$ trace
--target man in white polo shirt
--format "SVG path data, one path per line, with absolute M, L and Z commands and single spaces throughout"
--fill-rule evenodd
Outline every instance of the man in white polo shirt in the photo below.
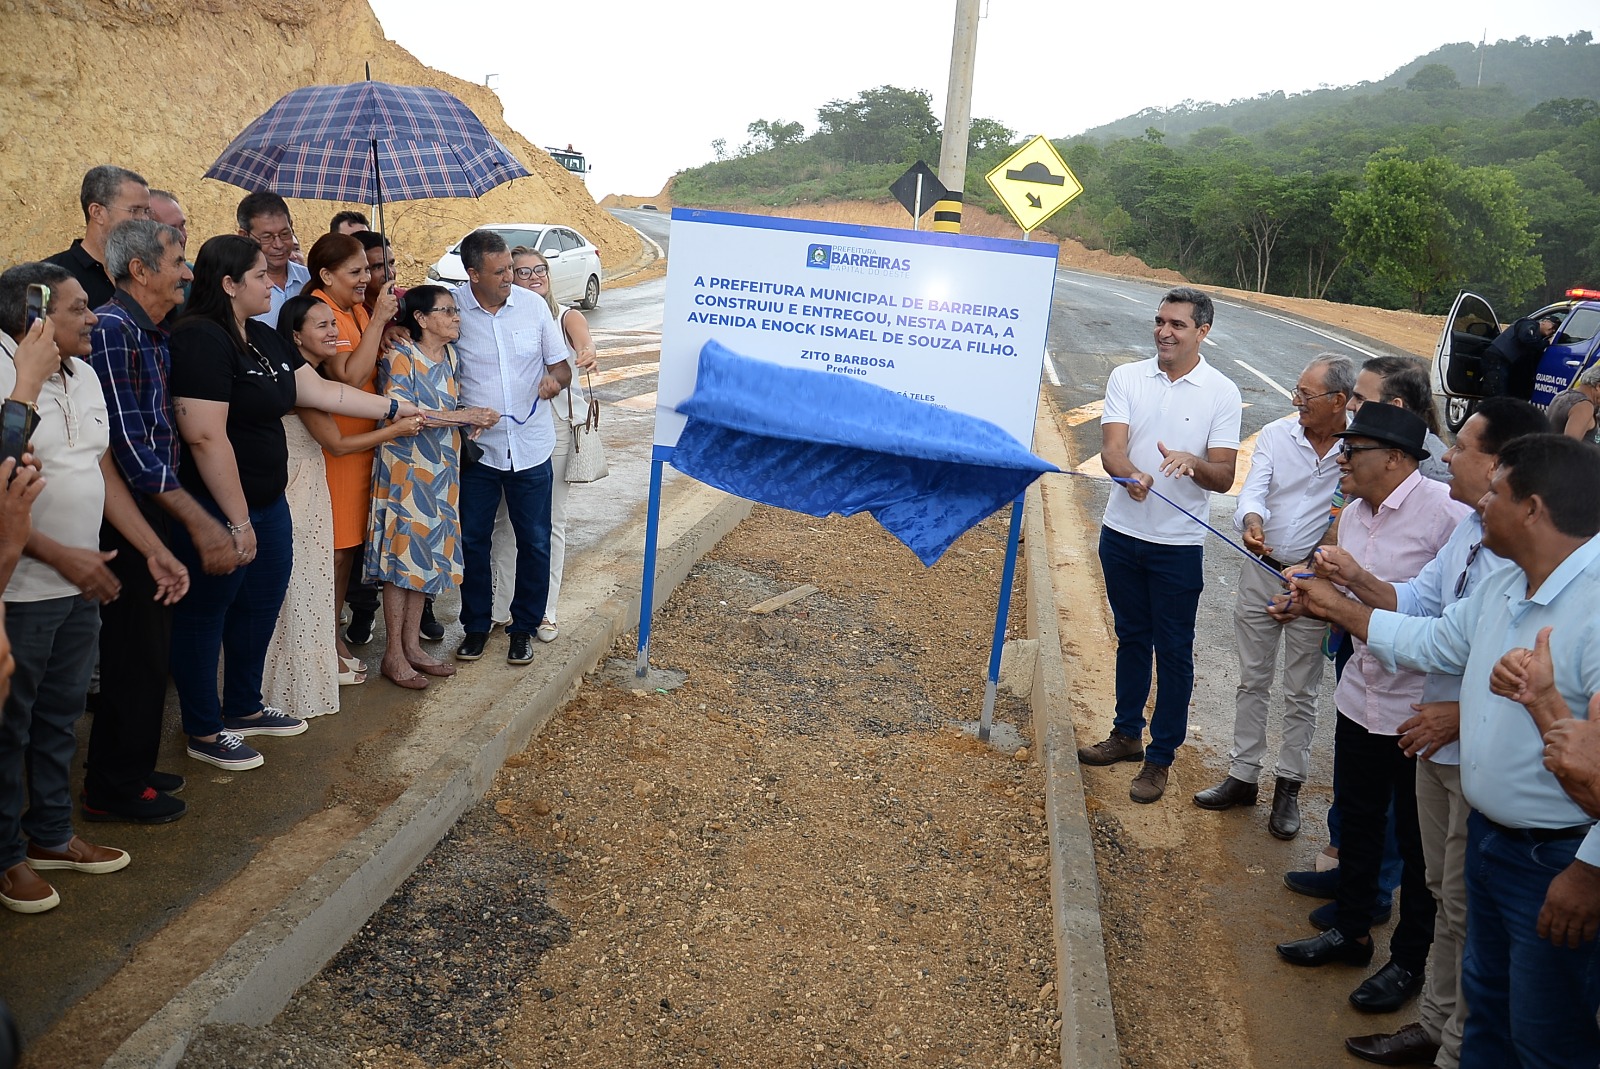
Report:
M 491 627 L 492 589 L 491 547 L 496 513 L 503 497 L 518 544 L 507 661 L 516 665 L 531 663 L 533 635 L 545 613 L 549 581 L 552 464 L 555 436 L 548 403 L 571 381 L 564 338 L 542 297 L 512 284 L 512 256 L 501 235 L 479 229 L 462 240 L 459 253 L 469 279 L 454 291 L 462 322 L 458 341 L 460 400 L 464 406 L 481 406 L 503 414 L 499 423 L 483 431 L 476 443 L 483 453 L 475 462 L 463 463 L 459 506 L 463 557 L 461 621 L 466 634 L 455 656 L 464 661 L 481 659 Z
M 1234 482 L 1240 435 L 1241 396 L 1236 385 L 1201 358 L 1200 347 L 1214 320 L 1212 300 L 1192 287 L 1177 287 L 1165 294 L 1155 317 L 1156 358 L 1118 366 L 1108 378 L 1102 418 L 1102 464 L 1108 475 L 1128 481 L 1112 491 L 1104 514 L 1099 553 L 1117 636 L 1115 721 L 1108 739 L 1079 749 L 1080 762 L 1095 765 L 1144 760 L 1129 792 L 1134 802 L 1149 803 L 1162 798 L 1176 750 L 1186 738 L 1188 707 L 1193 685 L 1193 642 L 1196 614 L 1202 589 L 1204 528 L 1194 521 L 1207 517 L 1210 492 L 1226 492 Z M 1152 681 L 1152 653 L 1155 657 L 1157 684 L 1149 751 L 1143 746 L 1144 712 Z

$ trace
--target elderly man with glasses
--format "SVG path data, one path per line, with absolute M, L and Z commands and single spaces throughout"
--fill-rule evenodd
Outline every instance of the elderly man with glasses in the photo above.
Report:
M 1325 660 L 1321 648 L 1324 625 L 1309 619 L 1276 620 L 1263 610 L 1269 600 L 1283 591 L 1282 584 L 1253 562 L 1242 563 L 1234 615 L 1240 672 L 1229 774 L 1220 784 L 1194 794 L 1194 804 L 1209 811 L 1255 805 L 1266 750 L 1271 686 L 1280 644 L 1283 649 L 1283 736 L 1277 759 L 1269 832 L 1278 839 L 1293 839 L 1300 830 L 1298 794 L 1307 777 Z M 1327 524 L 1329 509 L 1340 473 L 1334 457 L 1348 422 L 1345 406 L 1357 373 L 1350 358 L 1325 352 L 1305 367 L 1291 396 L 1296 412 L 1265 426 L 1258 437 L 1234 517 L 1245 544 L 1276 572 L 1308 560 Z
M 1416 803 L 1429 887 L 1438 905 L 1431 965 L 1420 1008 L 1420 1021 L 1395 1031 L 1346 1039 L 1351 1054 L 1382 1064 L 1413 1062 L 1457 1069 L 1466 1007 L 1457 995 L 1467 920 L 1465 869 L 1468 806 L 1461 788 L 1459 744 L 1461 677 L 1458 673 L 1429 673 L 1416 715 L 1400 726 L 1400 744 L 1407 754 L 1416 756 Z M 1342 550 L 1328 547 L 1318 554 L 1315 572 L 1347 589 L 1364 604 L 1413 616 L 1438 617 L 1508 562 L 1484 544 L 1484 525 L 1479 511 L 1501 451 L 1509 442 L 1546 430 L 1544 413 L 1528 402 L 1510 398 L 1486 399 L 1443 456 L 1452 474 L 1450 497 L 1475 509 L 1460 522 L 1439 555 L 1408 582 L 1391 584 L 1376 579 Z
M 46 262 L 62 267 L 82 285 L 91 309 L 99 307 L 111 299 L 116 287 L 106 267 L 105 242 L 112 228 L 129 219 L 151 218 L 151 194 L 147 181 L 136 172 L 112 165 L 99 165 L 86 172 L 81 183 L 80 200 L 85 219 L 85 233 L 65 250 L 47 258 Z
M 255 240 L 261 247 L 266 260 L 271 291 L 271 304 L 269 311 L 253 318 L 275 328 L 283 303 L 300 293 L 303 286 L 311 280 L 307 267 L 291 259 L 297 242 L 287 202 L 279 195 L 269 191 L 258 191 L 243 197 L 235 211 L 239 234 Z
M 1399 920 L 1390 943 L 1391 960 L 1350 995 L 1353 1006 L 1367 1012 L 1392 1012 L 1420 990 L 1434 929 L 1435 902 L 1428 886 L 1416 804 L 1416 758 L 1401 748 L 1400 737 L 1425 691 L 1426 677 L 1421 671 L 1387 669 L 1359 638 L 1336 690 L 1335 762 L 1341 767 L 1343 827 L 1334 925 L 1318 935 L 1277 945 L 1279 955 L 1294 965 L 1316 966 L 1336 962 L 1364 967 L 1373 959 L 1372 904 L 1377 896 L 1388 809 L 1393 802 L 1396 834 L 1403 863 Z M 1423 419 L 1398 406 L 1367 402 L 1344 432 L 1338 459 L 1346 504 L 1341 514 L 1338 547 L 1347 558 L 1383 583 L 1399 583 L 1417 576 L 1438 555 L 1470 508 L 1452 499 L 1447 485 L 1423 478 L 1417 465 L 1430 454 L 1424 447 L 1427 429 Z

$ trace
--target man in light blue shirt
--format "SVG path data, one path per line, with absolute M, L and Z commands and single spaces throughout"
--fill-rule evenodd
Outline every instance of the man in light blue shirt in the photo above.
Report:
M 295 245 L 295 234 L 288 206 L 283 197 L 270 191 L 256 191 L 245 196 L 236 208 L 236 221 L 241 236 L 249 237 L 260 245 L 267 262 L 269 284 L 271 288 L 271 303 L 269 311 L 253 317 L 274 329 L 283 304 L 290 298 L 299 294 L 311 278 L 308 269 L 291 258 Z
M 466 634 L 455 656 L 462 661 L 481 659 L 491 626 L 492 590 L 491 547 L 496 513 L 503 497 L 517 542 L 516 579 L 511 606 L 508 663 L 526 664 L 532 661 L 532 637 L 544 615 L 548 593 L 551 526 L 551 456 L 556 440 L 548 402 L 571 381 L 565 341 L 543 297 L 512 285 L 512 256 L 503 238 L 491 231 L 475 231 L 462 241 L 459 252 L 469 280 L 454 291 L 461 315 L 461 332 L 457 344 L 460 400 L 463 405 L 486 407 L 503 414 L 501 421 L 479 435 L 480 459 L 462 466 L 460 500 L 463 571 L 461 621 Z
M 1456 673 L 1429 672 L 1416 716 L 1401 726 L 1400 743 L 1408 755 L 1421 757 L 1416 766 L 1416 803 L 1429 887 L 1438 904 L 1430 964 L 1419 1010 L 1420 1021 L 1393 1032 L 1347 1038 L 1345 1047 L 1357 1057 L 1393 1065 L 1398 1056 L 1428 1062 L 1441 1069 L 1457 1069 L 1467 1006 L 1458 994 L 1462 950 L 1468 925 L 1465 874 L 1468 806 L 1460 782 L 1459 734 L 1461 677 Z M 1315 556 L 1316 572 L 1346 588 L 1366 605 L 1419 617 L 1438 617 L 1450 605 L 1465 598 L 1493 573 L 1509 563 L 1483 544 L 1483 523 L 1476 510 L 1463 519 L 1437 557 L 1410 581 L 1394 584 L 1379 581 L 1342 550 L 1326 546 Z M 1506 397 L 1486 400 L 1461 429 L 1454 445 L 1443 454 L 1451 474 L 1450 494 L 1456 500 L 1476 507 L 1487 493 L 1500 450 L 1516 438 L 1549 430 L 1543 411 L 1525 401 Z
M 1556 699 L 1566 717 L 1585 719 L 1590 696 L 1600 688 L 1600 464 L 1592 447 L 1559 435 L 1537 434 L 1512 441 L 1501 450 L 1488 493 L 1482 499 L 1483 546 L 1517 565 L 1499 570 L 1433 620 L 1358 606 L 1321 579 L 1296 581 L 1296 591 L 1322 615 L 1362 638 L 1383 664 L 1460 675 L 1460 764 L 1463 795 L 1471 807 L 1466 858 L 1469 922 L 1462 968 L 1462 993 L 1469 1008 L 1459 1063 L 1465 1069 L 1502 1069 L 1509 1066 L 1593 1067 L 1600 1062 L 1600 952 L 1594 938 L 1600 923 L 1600 831 L 1543 764 L 1545 709 L 1532 716 L 1509 698 L 1491 692 L 1490 677 L 1504 653 L 1535 646 L 1546 631 L 1554 675 L 1540 700 Z

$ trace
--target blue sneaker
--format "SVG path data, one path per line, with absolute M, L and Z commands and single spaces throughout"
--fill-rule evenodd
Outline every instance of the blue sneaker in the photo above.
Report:
M 1337 922 L 1337 902 L 1328 902 L 1309 913 L 1309 921 L 1317 930 L 1325 931 L 1335 927 Z M 1381 927 L 1392 919 L 1392 896 L 1388 901 L 1374 912 L 1370 920 L 1371 927 Z
M 190 737 L 188 744 L 188 756 L 227 770 L 244 770 L 259 767 L 265 762 L 260 753 L 247 745 L 239 735 L 230 731 L 221 731 L 214 742 L 206 742 Z
M 247 717 L 223 717 L 223 725 L 226 730 L 242 737 L 256 735 L 295 736 L 307 730 L 306 721 L 284 714 L 281 710 L 271 707 L 263 707 L 260 713 Z

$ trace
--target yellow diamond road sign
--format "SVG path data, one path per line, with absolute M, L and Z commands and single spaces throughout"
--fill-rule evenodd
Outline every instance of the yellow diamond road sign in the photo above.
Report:
M 1037 135 L 986 176 L 988 183 L 1022 229 L 1030 232 L 1082 192 L 1083 188 L 1047 138 Z

